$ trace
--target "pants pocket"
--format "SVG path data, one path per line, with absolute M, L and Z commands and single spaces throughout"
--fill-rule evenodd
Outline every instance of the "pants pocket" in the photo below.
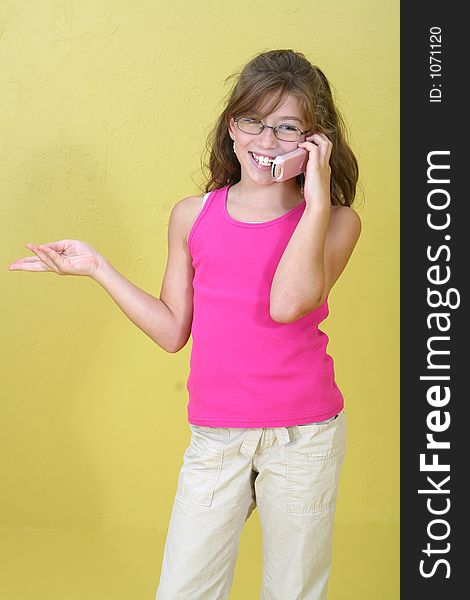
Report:
M 190 443 L 183 456 L 183 464 L 180 471 L 176 496 L 182 500 L 189 503 L 207 507 L 211 506 L 223 464 L 224 454 L 224 444 L 206 434 L 203 428 L 191 426 L 192 435 Z
M 299 513 L 320 514 L 335 508 L 338 491 L 340 472 L 345 458 L 346 448 L 346 426 L 345 417 L 342 413 L 338 418 L 325 425 L 315 428 L 302 428 L 299 436 L 291 443 L 286 446 L 287 462 L 287 511 L 293 513 Z

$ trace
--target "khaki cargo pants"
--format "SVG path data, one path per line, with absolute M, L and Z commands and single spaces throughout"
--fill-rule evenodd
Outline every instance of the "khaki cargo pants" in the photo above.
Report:
M 166 539 L 160 580 L 155 600 L 227 600 L 231 588 L 241 532 L 252 511 L 257 507 L 262 530 L 262 553 L 263 563 L 261 600 L 325 600 L 331 563 L 333 525 L 340 473 L 346 451 L 346 417 L 343 409 L 338 415 L 326 421 L 297 426 L 270 428 L 222 428 L 191 425 L 191 440 L 184 456 Z M 254 600 L 259 594 L 255 590 L 249 600 Z

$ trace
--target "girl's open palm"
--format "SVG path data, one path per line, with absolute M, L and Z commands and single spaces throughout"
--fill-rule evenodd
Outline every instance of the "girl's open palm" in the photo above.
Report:
M 9 265 L 9 270 L 21 270 L 41 272 L 41 271 L 54 272 L 60 275 L 83 275 L 93 277 L 98 267 L 100 255 L 90 246 L 82 241 L 68 239 L 39 245 L 29 244 L 25 245 L 36 255 L 19 259 Z

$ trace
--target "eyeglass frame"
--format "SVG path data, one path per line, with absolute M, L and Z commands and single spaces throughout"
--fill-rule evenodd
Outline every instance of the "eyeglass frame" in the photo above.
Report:
M 237 128 L 244 133 L 251 135 L 259 135 L 263 132 L 265 128 L 269 128 L 273 130 L 275 137 L 281 141 L 290 142 L 295 142 L 299 140 L 302 135 L 309 133 L 312 129 L 311 128 L 304 131 L 301 131 L 298 127 L 292 126 L 293 128 L 297 130 L 300 134 L 297 140 L 283 140 L 277 136 L 276 130 L 284 124 L 282 124 L 275 126 L 271 126 L 265 125 L 262 121 L 257 119 L 252 120 L 259 123 L 262 125 L 262 129 L 257 133 L 250 133 L 242 130 L 238 124 L 239 120 L 247 117 L 232 117 L 235 123 L 237 124 Z

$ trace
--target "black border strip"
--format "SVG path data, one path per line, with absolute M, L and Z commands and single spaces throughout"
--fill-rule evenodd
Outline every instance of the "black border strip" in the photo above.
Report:
M 464 375 L 470 368 L 466 346 L 466 304 L 470 255 L 470 221 L 466 215 L 470 194 L 463 184 L 470 169 L 466 162 L 470 154 L 467 122 L 470 117 L 464 90 L 468 80 L 469 31 L 463 31 L 467 21 L 457 3 L 432 1 L 419 3 L 401 2 L 400 148 L 401 300 L 400 362 L 401 366 L 401 490 L 401 567 L 401 599 L 449 600 L 466 596 L 466 533 L 468 528 L 466 484 L 470 478 L 467 422 L 469 397 L 464 384 Z

